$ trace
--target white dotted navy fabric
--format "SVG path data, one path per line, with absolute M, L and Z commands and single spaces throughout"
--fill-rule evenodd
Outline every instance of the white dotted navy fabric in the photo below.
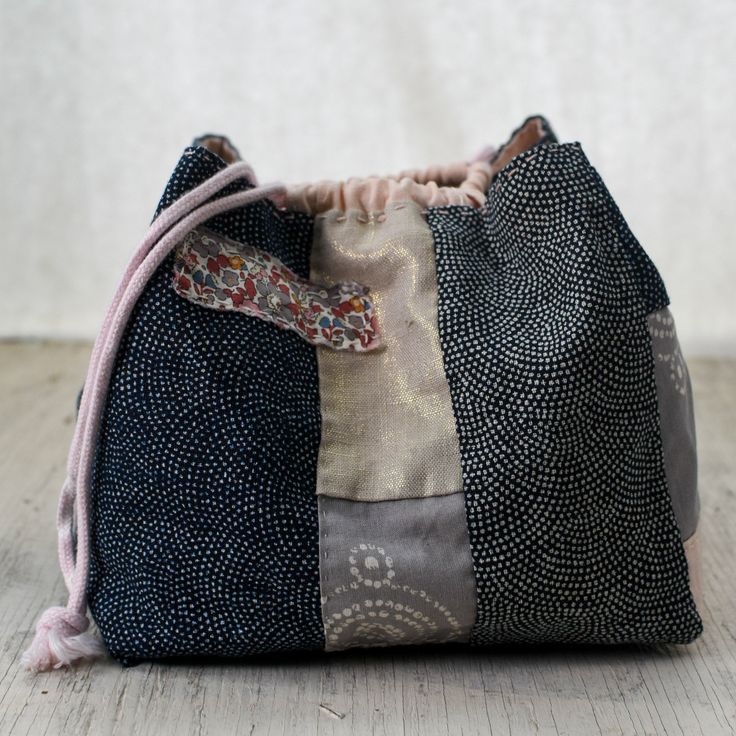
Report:
M 665 477 L 648 315 L 665 307 L 669 300 L 657 271 L 629 229 L 606 188 L 579 145 L 550 142 L 519 155 L 496 176 L 484 211 L 460 207 L 428 211 L 437 253 L 440 334 L 461 445 L 468 524 L 478 591 L 477 618 L 470 641 L 475 644 L 512 641 L 690 642 L 703 627 L 690 592 L 686 560 Z
M 90 607 L 111 655 L 128 663 L 150 658 L 193 655 L 239 656 L 263 652 L 324 648 L 319 586 L 317 500 L 314 490 L 320 421 L 315 348 L 296 335 L 261 320 L 230 312 L 217 312 L 193 304 L 176 294 L 172 285 L 174 254 L 169 256 L 149 283 L 129 322 L 112 377 L 96 458 L 93 484 L 92 565 L 88 590 Z M 234 239 L 258 242 L 301 276 L 307 277 L 313 220 L 306 216 L 278 212 L 271 202 L 261 202 L 210 220 L 210 227 Z M 166 189 L 157 212 L 225 165 L 203 147 L 187 149 Z M 223 190 L 223 196 L 246 187 L 240 183 Z

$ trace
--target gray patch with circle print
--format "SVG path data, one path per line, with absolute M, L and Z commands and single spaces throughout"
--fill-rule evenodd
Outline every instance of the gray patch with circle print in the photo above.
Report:
M 666 476 L 672 504 L 683 540 L 689 538 L 696 530 L 699 514 L 699 499 L 697 487 L 697 470 L 696 441 L 691 383 L 689 373 L 680 348 L 673 317 L 668 307 L 648 315 L 648 323 L 652 345 Z
M 475 619 L 476 589 L 468 535 L 463 492 L 436 497 L 370 502 L 359 502 L 319 495 L 321 600 L 327 652 L 358 646 L 368 647 L 468 640 Z

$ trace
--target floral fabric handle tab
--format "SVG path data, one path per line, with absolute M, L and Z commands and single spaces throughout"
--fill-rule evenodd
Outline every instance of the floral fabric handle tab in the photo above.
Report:
M 176 292 L 190 301 L 213 309 L 238 311 L 273 323 L 283 329 L 295 331 L 310 343 L 338 350 L 368 351 L 380 347 L 381 341 L 373 302 L 368 298 L 369 288 L 356 282 L 341 282 L 328 287 L 312 283 L 298 276 L 276 258 L 252 246 L 236 242 L 203 227 L 190 231 L 176 250 L 173 285 Z

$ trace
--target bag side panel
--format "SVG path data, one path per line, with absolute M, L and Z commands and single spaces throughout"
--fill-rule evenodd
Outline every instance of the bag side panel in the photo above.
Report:
M 467 207 L 429 210 L 437 254 L 440 334 L 461 446 L 468 524 L 478 590 L 478 611 L 471 644 L 509 641 L 688 642 L 703 628 L 689 588 L 686 558 L 669 496 L 664 464 L 647 315 L 667 305 L 667 296 L 658 273 L 631 232 L 578 144 L 547 144 L 515 157 L 490 187 L 488 208 L 469 217 Z
M 115 364 L 96 455 L 93 480 L 92 563 L 89 596 L 91 609 L 112 656 L 127 662 L 152 658 L 199 655 L 235 656 L 283 650 L 322 649 L 325 643 L 320 608 L 317 507 L 315 472 L 320 432 L 320 420 L 315 349 L 299 337 L 265 322 L 236 313 L 211 311 L 184 300 L 172 289 L 173 253 L 150 280 L 129 322 Z M 235 240 L 251 243 L 271 252 L 301 276 L 307 276 L 313 221 L 307 216 L 282 214 L 266 201 L 211 219 L 209 226 Z M 225 165 L 203 147 L 186 151 L 170 180 L 158 211 Z M 248 186 L 241 182 L 224 189 L 221 196 Z

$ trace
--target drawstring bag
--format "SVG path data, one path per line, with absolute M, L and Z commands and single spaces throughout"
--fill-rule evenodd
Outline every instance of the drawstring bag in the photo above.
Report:
M 205 134 L 184 150 L 161 199 L 153 223 L 120 280 L 92 351 L 58 510 L 59 557 L 70 600 L 43 613 L 23 661 L 31 670 L 47 670 L 107 652 L 123 664 L 186 656 L 241 657 L 258 653 L 447 642 L 485 645 L 508 642 L 689 643 L 701 633 L 695 438 L 691 387 L 664 284 L 578 143 L 559 143 L 544 117 L 527 119 L 498 150 L 487 148 L 469 162 L 378 176 L 297 185 L 261 184 L 226 137 Z M 89 631 L 88 605 L 103 642 Z

